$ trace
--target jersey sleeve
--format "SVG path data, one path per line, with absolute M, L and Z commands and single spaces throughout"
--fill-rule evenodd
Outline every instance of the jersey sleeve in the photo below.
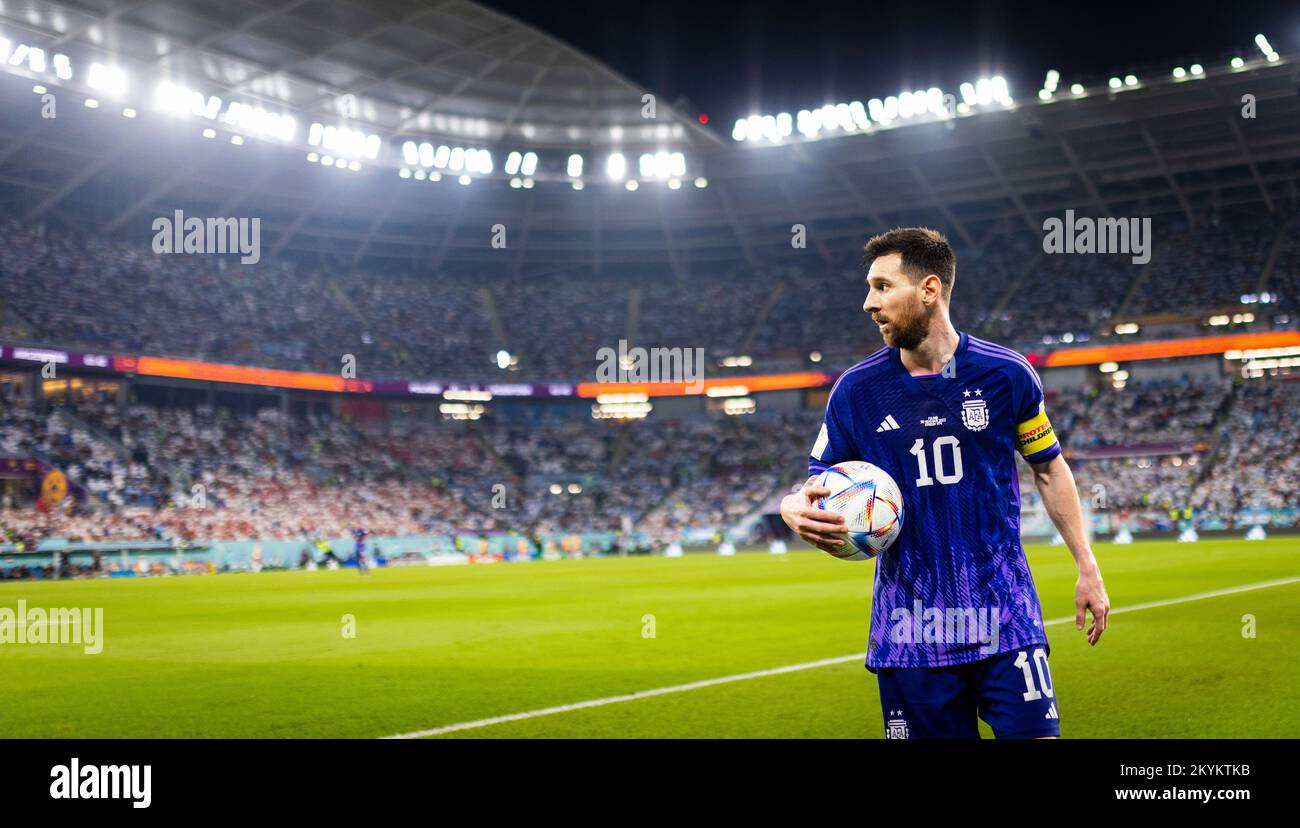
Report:
M 1016 385 L 1016 409 L 1015 444 L 1018 452 L 1027 462 L 1036 464 L 1048 462 L 1061 453 L 1061 447 L 1045 410 L 1044 392 L 1038 376 L 1031 367 L 1024 366 L 1023 370 L 1017 371 L 1013 381 Z
M 827 407 L 824 421 L 810 453 L 808 470 L 810 476 L 820 474 L 828 468 L 842 462 L 858 459 L 854 450 L 851 434 L 847 426 L 849 418 L 839 409 L 847 398 L 846 394 L 836 394 L 837 389 L 833 389 Z

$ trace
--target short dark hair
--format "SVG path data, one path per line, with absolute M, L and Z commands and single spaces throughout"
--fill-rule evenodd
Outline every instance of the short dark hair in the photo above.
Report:
M 872 238 L 866 243 L 863 267 L 868 268 L 873 261 L 882 256 L 899 253 L 902 260 L 901 268 L 915 283 L 932 273 L 941 280 L 944 300 L 950 301 L 956 273 L 956 262 L 955 255 L 947 239 L 939 232 L 929 228 L 913 227 L 909 228 L 896 228 Z

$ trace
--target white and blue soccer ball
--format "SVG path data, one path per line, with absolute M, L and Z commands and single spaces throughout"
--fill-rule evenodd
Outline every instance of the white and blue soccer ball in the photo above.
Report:
M 893 544 L 901 530 L 903 518 L 903 502 L 900 489 L 892 477 L 880 467 L 866 461 L 847 461 L 828 468 L 817 479 L 816 484 L 831 491 L 829 495 L 818 500 L 818 508 L 836 512 L 844 516 L 849 545 L 831 555 L 844 560 L 859 561 L 873 558 Z

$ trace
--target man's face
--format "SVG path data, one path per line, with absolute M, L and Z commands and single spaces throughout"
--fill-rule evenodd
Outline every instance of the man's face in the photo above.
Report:
M 863 306 L 864 311 L 870 314 L 879 327 L 886 345 L 907 350 L 916 349 L 928 334 L 933 308 L 927 309 L 921 299 L 921 289 L 901 270 L 902 254 L 894 253 L 876 258 L 872 263 L 867 276 L 869 291 Z

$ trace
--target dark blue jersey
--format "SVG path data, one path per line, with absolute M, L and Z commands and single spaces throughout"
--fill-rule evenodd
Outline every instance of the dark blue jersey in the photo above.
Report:
M 883 348 L 842 374 L 830 393 L 824 424 L 811 453 L 809 471 L 814 475 L 837 463 L 857 459 L 877 464 L 894 478 L 903 494 L 904 518 L 898 541 L 877 559 L 867 667 L 933 667 L 966 663 L 1035 644 L 1047 644 L 1039 601 L 1020 539 L 1020 494 L 1016 453 L 1032 463 L 1048 462 L 1062 451 L 1045 414 L 1042 385 L 1033 367 L 1018 353 L 962 333 L 953 361 L 941 374 L 913 377 L 903 367 L 898 349 Z

